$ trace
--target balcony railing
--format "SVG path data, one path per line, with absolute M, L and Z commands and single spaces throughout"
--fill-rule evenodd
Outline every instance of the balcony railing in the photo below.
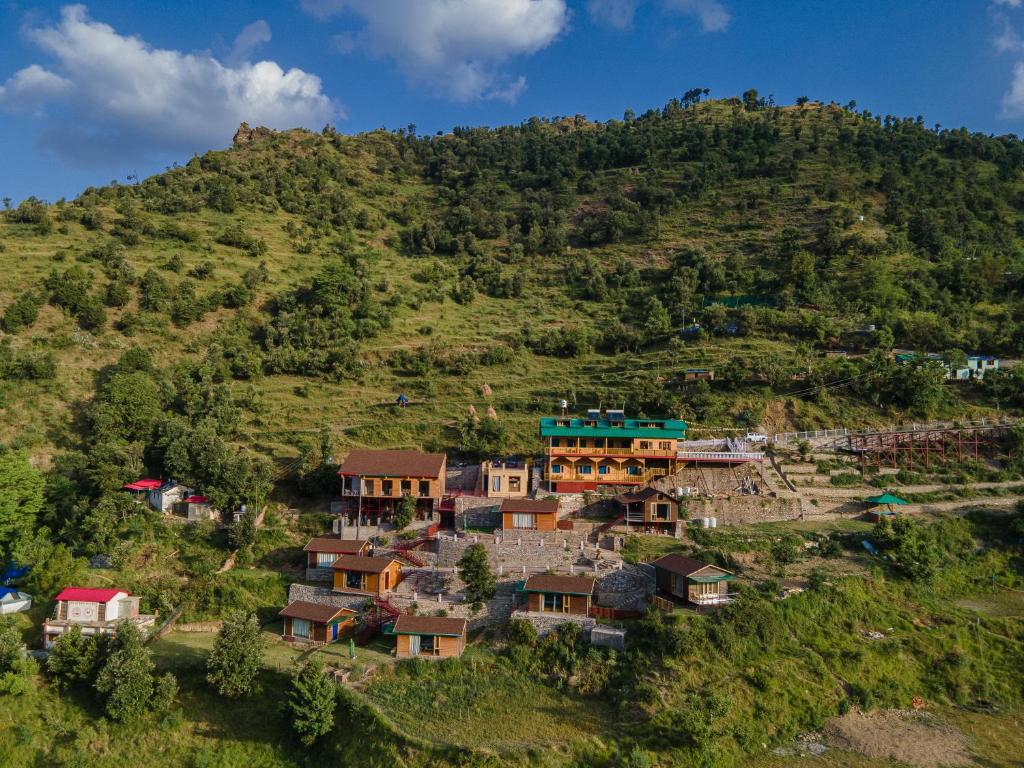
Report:
M 573 482 L 580 481 L 602 483 L 644 483 L 658 477 L 669 475 L 668 469 L 652 469 L 644 472 L 634 474 L 620 473 L 608 473 L 604 474 L 592 473 L 588 474 L 569 472 L 554 473 L 545 471 L 543 475 L 544 481 L 562 481 Z
M 676 456 L 677 451 L 673 449 L 643 449 L 621 448 L 585 447 L 572 447 L 548 446 L 549 455 L 585 456 L 590 455 L 598 455 L 632 457 L 640 457 L 671 458 Z
M 699 595 L 695 597 L 691 598 L 691 602 L 701 606 L 726 604 L 734 601 L 739 593 L 727 593 L 725 594 Z

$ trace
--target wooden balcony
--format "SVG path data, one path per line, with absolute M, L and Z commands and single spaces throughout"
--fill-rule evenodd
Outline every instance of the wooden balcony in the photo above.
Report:
M 595 473 L 585 474 L 577 472 L 569 472 L 553 473 L 548 470 L 543 473 L 544 481 L 584 482 L 612 484 L 617 483 L 641 484 L 649 482 L 658 477 L 669 475 L 669 470 L 665 468 L 657 468 L 634 474 L 620 473 L 611 473 L 601 474 Z

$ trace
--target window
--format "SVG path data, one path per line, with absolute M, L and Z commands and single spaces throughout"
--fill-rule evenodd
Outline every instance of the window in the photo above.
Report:
M 524 513 L 513 513 L 512 520 L 513 528 L 518 529 L 536 529 L 536 515 Z
M 362 589 L 362 576 L 361 572 L 345 571 L 345 587 L 351 589 Z
M 641 474 L 641 468 L 638 466 L 627 466 L 626 471 L 627 475 L 635 476 Z
M 652 441 L 645 441 L 641 440 L 639 443 L 639 449 L 643 450 L 647 450 L 652 448 Z
M 311 636 L 311 624 L 308 620 L 293 618 L 292 621 L 292 636 L 305 639 L 309 639 Z
M 494 492 L 501 492 L 501 476 L 491 476 L 491 490 Z
M 408 480 L 400 480 L 401 495 L 411 495 L 412 491 L 412 481 Z
M 422 635 L 420 638 L 420 649 L 419 647 L 420 654 L 433 655 L 437 652 L 437 645 L 435 636 L 429 635 Z
M 317 567 L 320 568 L 330 568 L 339 555 L 332 553 L 319 552 L 316 557 Z
M 375 483 L 373 479 L 368 479 L 363 481 L 363 495 L 371 496 L 374 495 L 374 491 Z
M 509 477 L 509 492 L 520 492 L 521 488 L 521 480 L 518 476 Z
M 425 497 L 430 495 L 430 482 L 425 480 L 421 480 L 418 485 L 419 489 L 419 496 Z
M 382 480 L 382 496 L 389 496 L 393 495 L 393 480 Z
M 551 470 L 552 474 L 558 474 L 562 473 L 563 469 L 562 465 L 555 464 L 551 466 Z
M 659 448 L 662 450 L 672 450 L 672 445 L 671 441 L 659 441 Z
M 543 593 L 542 598 L 542 611 L 564 612 L 566 608 L 565 603 L 565 595 L 558 593 Z
M 671 510 L 671 504 L 667 503 L 655 503 L 654 508 L 655 518 L 658 520 L 666 521 L 670 518 Z
M 578 473 L 582 475 L 588 475 L 592 474 L 593 467 L 590 465 L 582 465 L 578 467 Z
M 610 469 L 609 465 L 600 465 L 598 468 L 598 473 L 601 475 L 605 475 L 609 473 Z

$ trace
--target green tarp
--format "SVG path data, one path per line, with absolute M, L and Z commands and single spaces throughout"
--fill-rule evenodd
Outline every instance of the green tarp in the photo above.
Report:
M 692 582 L 697 583 L 714 583 L 724 581 L 732 581 L 735 577 L 731 574 L 713 574 L 711 575 L 704 575 L 688 576 L 687 579 Z

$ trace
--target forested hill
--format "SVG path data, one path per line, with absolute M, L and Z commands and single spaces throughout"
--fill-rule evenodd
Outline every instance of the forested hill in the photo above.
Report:
M 321 453 L 344 445 L 422 446 L 477 453 L 531 448 L 535 419 L 565 395 L 583 405 L 617 403 L 634 412 L 678 414 L 701 427 L 778 429 L 963 414 L 1024 406 L 1022 376 L 1002 375 L 979 387 L 945 388 L 933 364 L 896 366 L 888 353 L 894 346 L 958 356 L 965 352 L 1015 357 L 1024 349 L 1024 144 L 1014 136 L 992 137 L 812 102 L 781 108 L 749 91 L 742 99 L 703 101 L 697 88 L 662 108 L 598 124 L 578 116 L 420 137 L 413 128 L 356 135 L 240 128 L 232 149 L 207 153 L 135 185 L 110 185 L 49 206 L 27 199 L 0 219 L 3 402 L 2 441 L 56 463 L 79 481 L 78 492 L 97 494 L 145 472 L 175 475 L 233 499 L 241 495 L 255 455 L 278 459 L 278 477 L 305 465 L 285 462 L 323 426 Z M 684 383 L 680 372 L 689 367 L 715 368 L 716 382 Z M 836 347 L 861 352 L 864 357 L 825 358 Z M 409 410 L 390 407 L 400 391 L 413 399 Z M 465 419 L 469 405 L 498 418 Z

